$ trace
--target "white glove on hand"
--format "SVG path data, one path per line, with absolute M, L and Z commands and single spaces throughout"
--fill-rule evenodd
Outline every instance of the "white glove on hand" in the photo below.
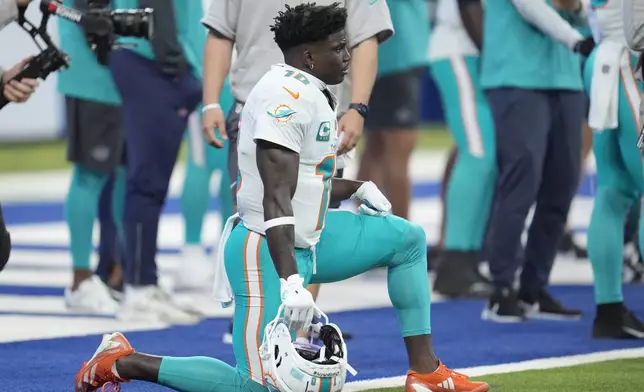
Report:
M 304 280 L 298 275 L 291 275 L 285 280 L 280 278 L 281 288 L 281 299 L 284 310 L 284 321 L 291 331 L 309 328 L 315 313 L 316 306 L 311 293 L 303 287 Z
M 362 203 L 358 209 L 361 214 L 376 216 L 381 216 L 389 214 L 391 210 L 391 204 L 381 191 L 377 187 L 373 182 L 369 181 L 362 184 L 358 189 L 351 197 L 353 199 L 359 199 Z

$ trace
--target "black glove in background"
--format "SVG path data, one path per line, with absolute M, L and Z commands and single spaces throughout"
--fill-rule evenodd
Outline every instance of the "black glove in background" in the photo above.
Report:
M 579 41 L 574 45 L 573 51 L 587 57 L 589 56 L 595 47 L 595 43 L 594 38 L 591 36 Z

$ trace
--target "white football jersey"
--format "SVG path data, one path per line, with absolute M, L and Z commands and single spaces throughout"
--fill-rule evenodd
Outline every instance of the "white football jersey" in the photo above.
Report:
M 435 23 L 432 29 L 429 43 L 428 54 L 430 61 L 436 61 L 456 56 L 478 56 L 479 52 L 469 36 L 463 25 L 458 7 L 458 0 L 438 0 Z
M 300 159 L 297 186 L 292 205 L 295 221 L 295 248 L 308 248 L 317 244 L 324 225 L 330 197 L 331 180 L 336 168 L 336 151 L 338 142 L 336 113 L 337 99 L 320 80 L 309 74 L 284 64 L 277 64 L 263 76 L 250 93 L 242 111 L 238 147 L 239 176 L 237 193 L 238 215 L 249 230 L 264 234 L 263 185 L 256 162 L 256 140 L 261 139 L 280 145 L 299 153 Z

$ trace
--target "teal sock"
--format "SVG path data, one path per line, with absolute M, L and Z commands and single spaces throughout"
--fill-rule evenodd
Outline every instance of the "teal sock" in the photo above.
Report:
M 74 270 L 90 270 L 90 257 L 93 247 L 92 240 L 94 223 L 97 217 L 98 211 L 98 205 L 102 189 L 108 180 L 108 175 L 91 170 L 80 164 L 75 164 L 71 184 L 67 196 L 65 206 L 65 218 L 69 229 L 71 253 Z
M 158 376 L 158 384 L 165 386 L 178 391 L 191 392 L 265 392 L 265 388 L 254 382 L 242 378 L 235 368 L 219 360 L 207 357 L 186 357 L 182 358 L 172 357 L 163 357 Z
M 486 224 L 490 209 L 491 198 L 490 193 L 492 184 L 490 180 L 494 177 L 495 169 L 495 161 L 491 158 L 480 159 L 467 154 L 463 154 L 458 157 L 447 189 L 446 204 L 445 249 L 454 250 L 477 250 L 481 249 Z
M 123 166 L 119 166 L 115 172 L 115 177 L 112 195 L 112 217 L 116 227 L 117 235 L 122 246 L 125 244 L 125 235 L 123 225 L 123 217 L 125 205 L 126 185 L 126 168 Z
M 185 224 L 185 240 L 186 244 L 192 244 L 196 245 L 201 243 L 201 238 L 203 223 L 208 207 L 210 195 L 209 193 L 210 175 L 210 171 L 205 167 L 196 165 L 189 156 L 186 163 L 186 174 L 181 198 L 183 215 Z
M 588 253 L 592 265 L 594 278 L 594 287 L 596 304 L 614 303 L 623 301 L 622 290 L 622 277 L 624 222 L 628 209 L 632 202 L 632 196 L 613 188 L 599 186 L 596 194 L 588 232 Z

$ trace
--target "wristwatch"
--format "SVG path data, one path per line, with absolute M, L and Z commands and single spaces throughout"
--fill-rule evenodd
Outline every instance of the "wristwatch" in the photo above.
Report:
M 368 105 L 361 103 L 352 103 L 349 105 L 349 109 L 353 109 L 357 111 L 365 120 L 368 115 L 369 111 L 369 109 Z

